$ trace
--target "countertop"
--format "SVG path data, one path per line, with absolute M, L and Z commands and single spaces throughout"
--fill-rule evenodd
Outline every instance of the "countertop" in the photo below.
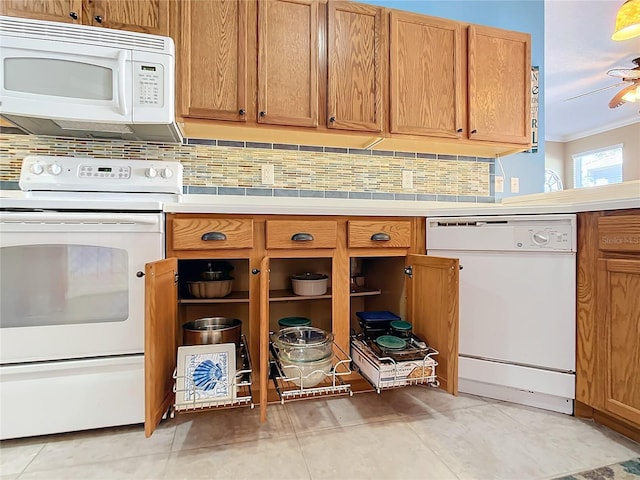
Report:
M 489 204 L 387 200 L 367 200 L 345 199 L 229 196 L 215 195 L 183 195 L 177 203 L 165 203 L 164 211 L 172 213 L 284 214 L 311 215 L 388 216 L 416 216 L 437 217 L 454 216 L 574 213 L 592 211 L 640 208 L 640 181 L 631 181 L 620 184 L 506 198 L 501 203 Z
M 471 203 L 382 200 L 249 196 L 200 195 L 196 194 L 177 196 L 178 200 L 174 202 L 168 201 L 164 202 L 164 211 L 168 213 L 207 213 L 316 215 L 437 217 L 458 216 L 574 213 L 592 211 L 640 208 L 640 180 L 620 184 L 504 198 L 501 203 Z M 0 191 L 0 196 L 14 201 L 25 197 L 24 192 L 13 190 Z

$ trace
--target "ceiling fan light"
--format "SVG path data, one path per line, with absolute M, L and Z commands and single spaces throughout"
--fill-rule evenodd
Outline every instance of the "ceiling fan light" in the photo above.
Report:
M 639 85 L 635 87 L 637 88 L 631 90 L 625 94 L 622 98 L 624 100 L 628 102 L 634 102 L 640 99 L 640 85 Z
M 640 0 L 627 0 L 620 8 L 617 14 L 614 34 L 612 35 L 612 39 L 617 41 L 630 39 L 640 35 Z

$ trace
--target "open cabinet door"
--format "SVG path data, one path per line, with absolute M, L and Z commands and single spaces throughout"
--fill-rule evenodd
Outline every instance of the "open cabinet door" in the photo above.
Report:
M 416 334 L 427 341 L 429 345 L 439 351 L 437 373 L 441 388 L 454 395 L 458 394 L 458 334 L 459 312 L 459 261 L 455 259 L 420 255 L 408 255 L 407 259 L 412 268 L 412 277 L 409 290 L 410 300 L 410 319 L 413 324 L 413 329 Z
M 269 271 L 270 265 L 268 256 L 261 260 L 260 295 L 260 336 L 259 381 L 260 421 L 265 422 L 267 418 L 268 386 L 270 369 L 269 352 L 269 275 Z
M 176 278 L 177 272 L 177 258 L 168 259 L 146 264 L 145 269 L 145 349 L 144 354 L 145 366 L 145 436 L 149 437 L 155 430 L 162 418 L 174 401 L 173 384 L 173 375 L 176 364 L 177 286 Z

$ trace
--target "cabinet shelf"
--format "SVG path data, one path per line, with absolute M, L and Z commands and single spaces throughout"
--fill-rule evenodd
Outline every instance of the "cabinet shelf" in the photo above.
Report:
M 194 298 L 192 297 L 182 298 L 178 301 L 182 304 L 204 304 L 227 303 L 249 303 L 249 291 L 233 291 L 228 295 L 224 297 L 218 298 Z
M 326 294 L 322 295 L 314 295 L 310 296 L 304 295 L 298 295 L 294 294 L 292 290 L 287 289 L 283 290 L 269 290 L 269 302 L 291 301 L 302 300 L 327 299 L 331 299 L 331 291 L 332 290 L 328 289 Z
M 379 289 L 374 289 L 363 287 L 352 287 L 350 291 L 350 296 L 352 297 L 371 296 L 379 295 L 383 292 Z

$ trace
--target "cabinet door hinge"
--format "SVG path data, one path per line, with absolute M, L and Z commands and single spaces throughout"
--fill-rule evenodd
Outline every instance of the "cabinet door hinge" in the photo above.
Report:
M 174 272 L 174 284 L 176 284 L 177 285 L 179 280 L 179 276 L 177 272 Z
M 404 267 L 404 274 L 405 274 L 410 278 L 412 278 L 412 266 L 409 265 Z

